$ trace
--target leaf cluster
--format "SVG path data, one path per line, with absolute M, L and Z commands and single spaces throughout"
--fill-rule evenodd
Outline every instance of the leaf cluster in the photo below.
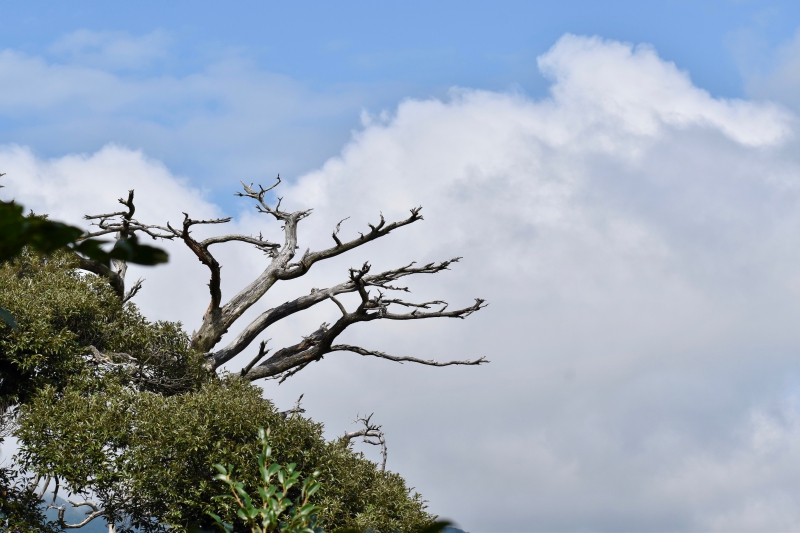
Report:
M 155 389 L 159 380 L 166 383 L 188 375 L 195 382 L 203 377 L 201 357 L 188 349 L 188 338 L 179 324 L 166 322 L 149 323 L 132 304 L 123 305 L 105 282 L 96 276 L 80 274 L 74 267 L 75 256 L 64 251 L 45 256 L 26 249 L 14 260 L 0 264 L 0 306 L 7 308 L 16 316 L 18 327 L 14 328 L 0 322 L 0 406 L 27 402 L 38 391 L 48 385 L 60 390 L 74 380 L 104 374 L 89 357 L 91 345 L 102 352 L 126 353 L 136 360 L 136 364 L 118 368 L 114 372 L 125 375 L 131 383 L 141 382 L 141 388 Z M 144 383 L 143 376 L 151 378 Z
M 79 228 L 60 222 L 50 220 L 45 216 L 38 216 L 34 214 L 23 215 L 24 207 L 14 202 L 0 202 L 0 263 L 19 256 L 24 247 L 29 247 L 40 253 L 48 254 L 68 246 L 74 250 L 89 258 L 108 266 L 113 259 L 145 265 L 154 265 L 167 262 L 168 256 L 164 250 L 139 243 L 135 234 L 117 241 L 111 250 L 107 251 L 101 247 L 108 241 L 93 238 L 80 239 L 84 232 Z
M 257 488 L 258 498 L 253 498 L 245 488 L 245 484 L 233 478 L 234 470 L 233 465 L 224 466 L 218 463 L 213 466 L 220 472 L 214 477 L 228 486 L 231 494 L 218 496 L 217 499 L 231 499 L 238 505 L 237 516 L 245 527 L 249 528 L 251 533 L 268 533 L 280 531 L 284 533 L 322 533 L 321 528 L 315 528 L 316 514 L 322 509 L 308 500 L 320 489 L 320 483 L 315 480 L 320 472 L 314 472 L 302 482 L 301 492 L 297 501 L 292 501 L 288 496 L 290 489 L 299 483 L 300 473 L 295 470 L 297 465 L 293 462 L 285 466 L 278 463 L 269 463 L 272 456 L 272 449 L 268 440 L 269 431 L 260 426 L 258 433 L 261 450 L 257 458 L 260 477 Z M 226 522 L 218 515 L 212 512 L 207 512 L 222 530 L 231 533 L 235 530 L 233 524 Z M 277 481 L 277 485 L 273 483 L 273 477 Z

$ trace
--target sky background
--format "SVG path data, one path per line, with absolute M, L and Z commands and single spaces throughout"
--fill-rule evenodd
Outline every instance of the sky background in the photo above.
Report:
M 283 384 L 264 383 L 265 394 L 287 409 L 302 392 L 308 415 L 324 423 L 330 438 L 349 430 L 356 414 L 373 412 L 389 438 L 389 468 L 399 472 L 430 501 L 430 509 L 472 533 L 554 531 L 800 531 L 800 231 L 800 4 L 793 2 L 408 2 L 280 3 L 142 2 L 105 7 L 93 2 L 50 3 L 0 1 L 0 173 L 5 171 L 3 197 L 76 224 L 85 213 L 106 212 L 127 189 L 135 187 L 140 221 L 155 222 L 232 215 L 231 230 L 277 237 L 279 228 L 233 194 L 240 181 L 270 183 L 280 171 L 284 207 L 315 210 L 300 228 L 300 248 L 328 247 L 332 226 L 349 215 L 341 233 L 352 237 L 380 216 L 396 220 L 420 204 L 426 220 L 318 267 L 306 278 L 278 286 L 248 317 L 290 298 L 346 279 L 347 269 L 369 259 L 376 269 L 464 256 L 451 272 L 409 282 L 419 300 L 443 298 L 460 307 L 484 297 L 491 305 L 468 320 L 366 325 L 346 332 L 343 341 L 391 353 L 443 360 L 488 357 L 490 366 L 425 368 L 343 354 L 327 357 Z M 130 271 L 147 279 L 136 303 L 153 319 L 181 320 L 191 332 L 207 307 L 206 274 L 188 251 L 170 245 L 170 266 Z M 220 250 L 224 295 L 231 296 L 264 267 L 263 256 L 234 246 Z M 264 334 L 274 348 L 295 342 L 338 314 L 334 305 L 316 308 Z M 251 349 L 232 362 L 234 370 L 252 358 Z

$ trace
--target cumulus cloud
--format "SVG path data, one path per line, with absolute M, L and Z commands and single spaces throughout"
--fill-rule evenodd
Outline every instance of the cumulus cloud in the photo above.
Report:
M 168 221 L 178 222 L 183 219 L 182 210 L 190 209 L 195 218 L 212 218 L 220 216 L 220 209 L 205 199 L 202 193 L 188 184 L 186 180 L 175 176 L 161 163 L 147 157 L 142 153 L 110 144 L 92 155 L 77 154 L 49 160 L 36 157 L 29 148 L 12 145 L 0 147 L 0 167 L 6 175 L 3 179 L 3 200 L 14 199 L 35 212 L 49 214 L 52 218 L 89 228 L 82 216 L 116 211 L 119 206 L 117 199 L 126 195 L 128 189 L 135 189 L 136 217 L 144 222 L 163 224 Z M 169 269 L 146 268 L 133 266 L 129 275 L 134 281 L 139 274 L 146 279 L 149 294 L 139 302 L 149 317 L 155 319 L 181 320 L 191 328 L 201 317 L 191 311 L 207 306 L 206 295 L 201 282 L 198 287 L 180 282 L 182 276 L 194 274 L 195 279 L 202 278 L 204 273 L 189 256 L 180 253 L 181 249 L 168 241 L 156 244 L 167 249 L 171 254 Z
M 423 487 L 442 512 L 477 530 L 567 529 L 640 530 L 731 528 L 744 507 L 749 510 L 742 529 L 776 527 L 771 511 L 783 501 L 797 503 L 785 476 L 764 475 L 764 468 L 791 473 L 797 438 L 790 432 L 779 433 L 782 444 L 766 455 L 751 443 L 758 430 L 750 420 L 753 405 L 771 406 L 795 390 L 785 377 L 798 369 L 792 358 L 799 339 L 791 318 L 798 310 L 798 215 L 798 167 L 792 154 L 794 116 L 772 104 L 714 99 L 650 48 L 566 35 L 538 63 L 552 80 L 551 97 L 535 102 L 520 95 L 457 89 L 448 101 L 406 101 L 390 117 L 373 117 L 340 156 L 299 181 L 286 198 L 316 206 L 313 234 L 326 239 L 324 229 L 348 214 L 353 228 L 364 224 L 379 208 L 397 218 L 409 205 L 424 204 L 427 221 L 376 246 L 373 255 L 381 266 L 464 254 L 457 272 L 418 284 L 422 298 L 441 295 L 458 304 L 475 295 L 488 298 L 492 306 L 467 324 L 432 326 L 422 335 L 397 327 L 378 334 L 353 333 L 356 340 L 376 348 L 444 357 L 485 354 L 493 360 L 492 367 L 425 376 L 410 369 L 383 381 L 381 399 L 398 398 L 387 426 L 417 427 L 401 440 L 413 448 L 414 434 L 435 435 L 437 444 L 410 455 L 403 471 L 439 480 Z M 497 495 L 491 512 L 479 505 L 481 494 Z M 795 515 L 782 511 L 783 524 Z
M 464 255 L 453 271 L 410 282 L 415 298 L 442 298 L 457 306 L 483 296 L 491 307 L 463 321 L 368 325 L 345 333 L 345 341 L 397 354 L 444 359 L 487 356 L 493 363 L 479 368 L 421 368 L 343 354 L 328 357 L 282 385 L 265 384 L 266 394 L 287 405 L 303 391 L 309 413 L 326 423 L 331 436 L 347 428 L 348 417 L 369 410 L 388 432 L 391 468 L 400 472 L 431 501 L 431 509 L 471 531 L 629 530 L 762 531 L 799 529 L 797 485 L 800 444 L 798 391 L 800 334 L 795 324 L 800 308 L 800 187 L 795 116 L 771 103 L 715 99 L 648 47 L 567 35 L 538 60 L 552 84 L 549 97 L 535 101 L 521 94 L 455 89 L 447 100 L 406 100 L 393 112 L 364 117 L 363 126 L 338 155 L 281 191 L 284 207 L 316 209 L 300 228 L 301 248 L 329 246 L 331 228 L 344 217 L 343 234 L 354 235 L 382 213 L 389 219 L 403 217 L 411 206 L 424 205 L 425 220 L 318 268 L 306 278 L 284 285 L 262 306 L 345 279 L 347 268 L 369 259 L 375 269 Z M 92 155 L 43 160 L 13 145 L 0 151 L 0 163 L 19 201 L 66 219 L 97 210 L 135 185 L 152 217 L 176 219 L 189 204 L 193 214 L 218 213 L 212 202 L 143 153 L 110 146 Z M 141 304 L 148 313 L 174 314 L 190 323 L 204 308 L 202 268 L 176 248 L 171 266 L 149 270 Z M 227 295 L 257 272 L 263 259 L 247 252 L 223 252 Z M 338 312 L 332 304 L 266 334 L 275 346 L 298 339 Z M 240 230 L 276 232 L 275 224 L 244 210 L 232 225 Z

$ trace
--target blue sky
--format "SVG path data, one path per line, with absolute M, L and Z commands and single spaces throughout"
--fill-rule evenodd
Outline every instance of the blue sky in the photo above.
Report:
M 304 407 L 333 437 L 349 429 L 356 413 L 373 412 L 389 438 L 389 468 L 403 474 L 431 503 L 431 509 L 473 533 L 537 531 L 800 531 L 800 247 L 800 4 L 796 2 L 459 2 L 276 3 L 140 2 L 133 4 L 0 2 L 0 171 L 6 172 L 3 193 L 42 213 L 80 224 L 84 213 L 105 212 L 124 191 L 135 187 L 141 220 L 155 223 L 232 215 L 231 231 L 276 237 L 280 231 L 234 195 L 239 180 L 268 184 L 279 171 L 286 180 L 276 192 L 291 209 L 315 209 L 300 228 L 300 248 L 327 248 L 333 226 L 347 216 L 341 235 L 355 235 L 381 214 L 403 219 L 411 206 L 424 205 L 425 221 L 328 263 L 301 279 L 279 286 L 243 320 L 289 298 L 343 281 L 348 268 L 370 260 L 376 269 L 464 256 L 453 271 L 413 282 L 414 296 L 460 304 L 484 297 L 491 305 L 468 320 L 348 329 L 345 342 L 400 355 L 442 359 L 488 357 L 493 363 L 477 368 L 428 369 L 345 355 L 327 357 L 284 384 L 264 383 L 265 393 L 283 408 L 305 392 Z M 191 332 L 207 307 L 204 270 L 179 244 L 165 243 L 171 255 L 169 267 L 131 270 L 147 279 L 135 302 L 152 319 L 181 320 Z M 225 299 L 264 269 L 263 255 L 231 246 L 219 251 Z M 274 348 L 293 344 L 339 310 L 317 307 L 264 334 Z M 503 494 L 486 508 L 486 494 Z
M 86 65 L 110 72 L 129 83 L 167 78 L 184 79 L 232 58 L 241 63 L 242 76 L 278 75 L 308 93 L 303 100 L 314 100 L 321 107 L 311 112 L 264 116 L 273 126 L 252 133 L 261 143 L 262 157 L 251 165 L 253 172 L 293 177 L 315 168 L 342 146 L 359 123 L 360 111 L 392 110 L 403 98 L 445 97 L 452 86 L 502 91 L 519 91 L 531 97 L 545 97 L 549 84 L 536 67 L 536 58 L 565 33 L 600 36 L 609 39 L 654 45 L 661 57 L 689 72 L 695 84 L 718 97 L 747 96 L 745 77 L 755 69 L 769 68 L 775 49 L 793 37 L 800 14 L 800 5 L 794 2 L 735 1 L 599 2 L 577 1 L 547 2 L 347 2 L 343 3 L 179 2 L 96 3 L 4 2 L 2 6 L 4 25 L 0 46 L 57 65 Z M 63 105 L 12 111 L 0 124 L 0 141 L 29 143 L 44 157 L 79 151 L 94 151 L 111 141 L 146 150 L 178 172 L 211 189 L 228 188 L 237 179 L 220 177 L 228 168 L 226 158 L 236 150 L 212 149 L 207 158 L 188 158 L 185 150 L 149 140 L 130 123 L 146 121 L 169 129 L 179 127 L 197 115 L 224 115 L 229 111 L 224 97 L 206 94 L 180 104 L 133 100 L 100 110 Z M 101 52 L 103 42 L 85 43 L 81 49 L 57 46 L 64 37 L 81 30 L 134 39 L 151 36 L 159 51 L 134 63 L 112 65 L 92 62 L 92 55 Z
M 359 83 L 389 83 L 406 85 L 417 97 L 436 93 L 453 85 L 499 90 L 518 85 L 532 94 L 540 94 L 547 87 L 530 63 L 565 32 L 603 36 L 610 39 L 652 43 L 664 58 L 675 61 L 691 73 L 696 83 L 719 96 L 740 96 L 744 93 L 734 44 L 739 32 L 751 33 L 769 49 L 793 36 L 800 7 L 795 2 L 735 1 L 598 2 L 569 0 L 560 2 L 522 1 L 477 2 L 473 1 L 405 2 L 301 2 L 297 3 L 239 2 L 142 2 L 103 6 L 96 2 L 72 2 L 68 5 L 45 2 L 4 2 L 3 15 L 6 22 L 0 44 L 34 54 L 45 53 L 55 39 L 78 28 L 144 34 L 159 28 L 169 33 L 174 57 L 167 63 L 138 74 L 170 73 L 183 75 L 202 67 L 208 59 L 227 50 L 237 50 L 255 61 L 261 69 L 287 75 L 316 89 L 332 90 L 338 86 Z

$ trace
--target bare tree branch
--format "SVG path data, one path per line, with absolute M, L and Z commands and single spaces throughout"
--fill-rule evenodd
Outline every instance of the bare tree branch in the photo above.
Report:
M 370 225 L 370 232 L 350 241 L 343 242 L 337 237 L 341 221 L 334 232 L 335 247 L 317 252 L 306 251 L 300 261 L 291 264 L 297 249 L 297 228 L 299 221 L 311 214 L 310 209 L 291 212 L 280 210 L 280 198 L 274 208 L 266 200 L 264 195 L 280 183 L 280 176 L 275 184 L 266 189 L 260 185 L 257 191 L 252 185 L 243 184 L 243 192 L 235 193 L 239 196 L 254 199 L 259 212 L 269 214 L 283 223 L 285 243 L 280 247 L 264 244 L 264 248 L 268 248 L 272 260 L 259 277 L 234 296 L 221 309 L 210 305 L 209 310 L 219 309 L 218 312 L 205 313 L 203 323 L 192 340 L 192 347 L 209 353 L 229 328 L 244 312 L 264 295 L 277 281 L 294 279 L 305 274 L 316 262 L 333 257 L 371 241 L 384 236 L 393 230 L 422 219 L 419 208 L 412 209 L 411 214 L 407 219 L 387 224 L 383 216 L 377 225 Z M 214 365 L 219 364 L 220 358 L 214 357 Z
M 380 222 L 376 225 L 368 224 L 371 230 L 366 234 L 362 234 L 356 239 L 343 243 L 337 238 L 333 239 L 338 242 L 335 247 L 316 252 L 307 251 L 298 263 L 289 264 L 281 274 L 281 279 L 293 279 L 303 275 L 308 272 L 312 265 L 319 261 L 337 256 L 345 252 L 389 234 L 393 230 L 423 219 L 419 213 L 422 208 L 418 207 L 410 210 L 411 214 L 408 218 L 387 225 L 382 214 L 380 216 Z M 339 224 L 334 234 L 338 233 Z
M 334 296 L 330 296 L 330 300 L 332 300 L 337 306 L 341 312 L 343 316 L 347 316 L 347 312 L 345 308 L 341 302 L 336 298 Z
M 84 520 L 77 524 L 68 524 L 64 523 L 65 506 L 55 507 L 53 508 L 58 509 L 58 520 L 63 524 L 63 527 L 71 529 L 75 528 L 80 528 L 86 525 L 94 519 L 104 515 L 105 511 L 99 508 L 96 504 L 87 501 L 81 502 L 74 502 L 71 500 L 67 501 L 74 507 L 89 506 L 91 510 L 86 512 L 87 516 Z
M 129 354 L 121 352 L 102 353 L 93 345 L 87 346 L 88 352 L 88 360 L 108 371 L 116 371 L 126 373 L 133 383 L 148 390 L 157 390 L 165 394 L 172 394 L 184 392 L 193 388 L 196 383 L 196 376 L 182 369 L 178 372 L 174 372 L 175 357 L 168 353 L 151 352 L 147 357 L 139 359 Z
M 106 279 L 119 298 L 124 300 L 125 294 L 124 280 L 119 274 L 108 267 L 97 261 L 87 259 L 76 254 L 78 261 L 78 267 L 83 270 L 93 273 Z
M 39 494 L 39 498 L 42 499 L 52 479 L 51 475 L 46 475 L 44 483 Z
M 384 432 L 382 430 L 382 426 L 371 423 L 371 419 L 374 413 L 366 417 L 358 416 L 354 422 L 359 422 L 365 425 L 363 429 L 353 432 L 347 432 L 339 439 L 346 443 L 350 443 L 355 438 L 362 437 L 363 442 L 373 445 L 381 446 L 382 461 L 380 470 L 385 471 L 388 453 Z
M 291 213 L 280 210 L 280 201 L 274 209 L 265 202 L 264 195 L 281 181 L 279 177 L 277 183 L 269 188 L 256 191 L 250 186 L 243 184 L 244 192 L 237 195 L 254 199 L 258 202 L 257 207 L 260 212 L 268 213 L 284 223 L 285 244 L 279 250 L 265 241 L 263 247 L 270 249 L 271 262 L 260 276 L 237 294 L 221 309 L 218 304 L 210 306 L 211 313 L 207 312 L 201 326 L 192 339 L 192 346 L 204 352 L 210 351 L 228 329 L 244 312 L 264 295 L 278 279 L 277 272 L 283 269 L 293 256 L 297 247 L 297 225 L 300 220 L 310 214 L 311 210 L 299 211 Z
M 246 367 L 241 370 L 241 375 L 245 376 L 253 366 L 265 356 L 269 350 L 266 350 L 265 348 L 268 341 L 262 341 L 260 344 L 258 353 L 257 354 Z
M 290 370 L 274 376 L 265 379 L 274 379 L 278 380 L 278 384 L 281 384 L 289 378 L 301 371 L 309 365 L 312 361 L 307 361 L 295 367 Z
M 265 361 L 254 367 L 244 374 L 244 378 L 252 381 L 265 378 L 275 378 L 283 381 L 297 372 L 297 368 L 322 359 L 325 354 L 335 351 L 349 351 L 363 350 L 365 354 L 380 357 L 381 352 L 371 352 L 355 346 L 353 350 L 347 345 L 339 345 L 334 349 L 333 341 L 349 326 L 356 323 L 381 319 L 404 320 L 444 317 L 451 318 L 463 318 L 485 307 L 484 301 L 479 299 L 471 306 L 451 311 L 443 310 L 420 313 L 418 308 L 428 304 L 407 304 L 416 308 L 411 312 L 403 314 L 392 313 L 387 310 L 388 306 L 398 302 L 382 300 L 382 294 L 371 299 L 365 287 L 364 278 L 370 267 L 365 264 L 360 270 L 351 269 L 351 279 L 362 298 L 362 302 L 354 312 L 345 314 L 331 326 L 323 324 L 312 334 L 303 338 L 300 343 L 280 349 Z M 414 358 L 394 358 L 384 353 L 382 358 L 427 364 L 432 366 L 475 365 L 487 362 L 484 358 L 474 361 L 456 361 L 448 363 L 437 363 Z M 438 301 L 445 309 L 448 304 Z
M 341 241 L 338 237 L 341 228 L 341 224 L 346 220 L 350 218 L 351 217 L 346 217 L 338 222 L 332 234 L 332 237 L 336 243 L 339 247 L 343 246 L 342 242 Z
M 252 182 L 249 186 L 241 181 L 245 193 L 238 192 L 234 195 L 241 197 L 248 197 L 257 201 L 258 203 L 256 207 L 259 212 L 271 214 L 278 220 L 286 221 L 293 214 L 280 210 L 280 205 L 282 198 L 279 198 L 275 208 L 271 207 L 263 200 L 266 193 L 275 188 L 282 182 L 279 173 L 276 180 L 273 185 L 265 189 L 259 183 L 259 191 L 255 191 L 252 187 Z
M 365 356 L 372 356 L 398 362 L 412 362 L 425 365 L 441 367 L 456 365 L 478 365 L 491 362 L 484 357 L 474 360 L 470 360 L 438 362 L 433 360 L 425 360 L 412 357 L 399 357 L 390 355 L 380 351 L 368 350 L 360 347 L 348 345 L 335 345 L 331 347 L 331 352 L 338 351 L 347 351 L 359 354 Z
M 290 371 L 300 366 L 305 366 L 309 363 L 319 359 L 324 355 L 320 349 L 320 345 L 330 333 L 328 329 L 328 324 L 322 324 L 318 330 L 303 339 L 300 343 L 280 349 L 268 359 L 245 374 L 244 378 L 252 381 L 258 379 L 270 377 L 278 377 L 285 372 Z
M 241 352 L 261 333 L 271 325 L 293 314 L 311 307 L 335 294 L 353 291 L 346 283 L 324 290 L 317 290 L 309 294 L 284 303 L 261 314 L 241 332 L 225 347 L 213 353 L 209 353 L 207 357 L 215 368 L 228 361 Z
M 130 300 L 141 290 L 144 279 L 140 277 L 133 285 L 125 294 L 122 300 L 123 304 Z
M 129 190 L 127 199 L 119 197 L 118 202 L 127 208 L 126 210 L 102 214 L 85 216 L 85 220 L 91 220 L 93 226 L 97 226 L 99 230 L 86 232 L 78 241 L 114 233 L 117 240 L 127 239 L 139 231 L 153 238 L 173 239 L 175 235 L 167 228 L 159 226 L 142 224 L 133 218 L 136 208 L 134 202 L 134 190 Z M 139 292 L 143 280 L 139 279 L 127 293 L 125 290 L 125 278 L 128 266 L 126 261 L 112 258 L 110 268 L 97 261 L 78 255 L 79 268 L 93 273 L 107 279 L 109 283 L 123 303 L 128 301 Z
M 203 240 L 200 244 L 206 248 L 213 244 L 216 244 L 236 241 L 251 244 L 264 251 L 270 253 L 275 249 L 280 247 L 280 245 L 266 241 L 260 236 L 256 238 L 248 236 L 235 234 L 213 237 Z
M 87 220 L 96 220 L 92 224 L 100 229 L 94 232 L 88 232 L 83 236 L 81 240 L 113 233 L 118 233 L 120 238 L 127 238 L 133 233 L 138 231 L 149 235 L 154 239 L 158 238 L 169 239 L 175 238 L 171 231 L 167 228 L 155 225 L 145 225 L 132 218 L 136 209 L 133 201 L 134 197 L 134 190 L 129 190 L 128 199 L 118 198 L 118 202 L 127 207 L 127 211 L 119 211 L 111 213 L 83 216 Z M 115 220 L 117 217 L 122 217 L 118 220 Z
M 412 362 L 434 366 L 483 364 L 486 360 L 439 362 L 408 357 L 400 357 L 345 344 L 334 344 L 335 339 L 352 324 L 380 319 L 393 320 L 412 320 L 432 318 L 465 318 L 486 306 L 480 298 L 471 306 L 453 310 L 442 300 L 415 302 L 387 295 L 410 292 L 407 287 L 395 283 L 402 278 L 416 274 L 432 274 L 446 270 L 461 258 L 418 266 L 414 263 L 372 275 L 369 263 L 349 271 L 349 279 L 337 285 L 322 289 L 313 289 L 310 293 L 285 302 L 262 313 L 251 322 L 224 347 L 213 351 L 222 337 L 241 316 L 279 281 L 295 279 L 307 273 L 313 265 L 387 235 L 392 231 L 422 219 L 420 207 L 412 209 L 408 218 L 388 223 L 381 213 L 379 223 L 368 225 L 370 230 L 347 242 L 340 237 L 341 227 L 346 218 L 339 221 L 332 232 L 334 247 L 314 252 L 307 250 L 300 259 L 293 262 L 298 246 L 298 223 L 311 214 L 311 209 L 288 211 L 281 208 L 281 198 L 272 205 L 266 195 L 282 182 L 279 175 L 270 187 L 242 184 L 242 190 L 234 194 L 255 201 L 257 210 L 282 223 L 284 241 L 281 245 L 265 240 L 260 232 L 257 237 L 238 234 L 221 235 L 199 240 L 192 237 L 191 230 L 194 225 L 215 225 L 230 222 L 230 218 L 194 220 L 185 212 L 182 227 L 147 225 L 134 220 L 133 190 L 129 192 L 128 198 L 119 200 L 126 210 L 86 217 L 99 229 L 92 236 L 115 231 L 120 238 L 135 232 L 143 232 L 154 238 L 181 239 L 210 271 L 209 291 L 211 299 L 200 327 L 191 337 L 191 347 L 204 353 L 210 369 L 216 369 L 246 349 L 259 335 L 276 322 L 328 300 L 336 305 L 341 315 L 332 325 L 325 324 L 299 342 L 268 354 L 265 341 L 261 343 L 257 355 L 240 371 L 241 375 L 250 380 L 266 378 L 283 381 L 331 352 L 346 351 L 402 362 Z M 239 242 L 254 246 L 269 256 L 269 262 L 259 276 L 223 304 L 221 289 L 221 266 L 210 250 L 211 245 Z M 139 282 L 124 293 L 124 264 L 114 270 L 86 263 L 83 267 L 107 277 L 124 302 L 128 300 L 141 288 Z M 110 368 L 136 365 L 119 354 L 104 358 L 94 354 L 95 361 Z M 355 310 L 349 311 L 337 295 L 356 292 L 361 299 Z
M 182 230 L 176 230 L 167 222 L 167 226 L 174 236 L 180 237 L 201 262 L 209 268 L 211 276 L 209 283 L 209 288 L 211 299 L 209 306 L 206 311 L 205 317 L 217 318 L 221 312 L 220 308 L 221 298 L 221 268 L 218 262 L 209 251 L 208 248 L 211 243 L 199 242 L 193 238 L 190 233 L 191 226 L 196 225 L 222 224 L 231 221 L 230 217 L 218 219 L 202 220 L 194 220 L 190 218 L 188 214 L 184 212 L 184 218 Z
M 290 416 L 300 415 L 306 411 L 301 407 L 301 403 L 304 393 L 299 396 L 293 408 L 279 413 L 283 418 L 287 418 Z
M 207 357 L 214 368 L 218 367 L 231 359 L 248 347 L 260 334 L 273 324 L 291 315 L 309 308 L 327 299 L 331 299 L 340 294 L 355 292 L 357 290 L 354 282 L 351 280 L 326 289 L 315 289 L 309 294 L 284 303 L 261 314 L 241 331 L 228 345 L 221 349 L 208 354 Z M 416 268 L 415 262 L 397 269 L 390 270 L 374 275 L 364 277 L 363 282 L 368 286 L 379 287 L 388 290 L 408 292 L 406 287 L 395 287 L 390 284 L 404 277 L 416 274 L 434 274 L 448 269 L 451 264 L 458 262 L 459 258 L 454 258 L 445 262 L 431 263 Z M 344 308 L 338 303 L 340 310 L 346 315 Z

